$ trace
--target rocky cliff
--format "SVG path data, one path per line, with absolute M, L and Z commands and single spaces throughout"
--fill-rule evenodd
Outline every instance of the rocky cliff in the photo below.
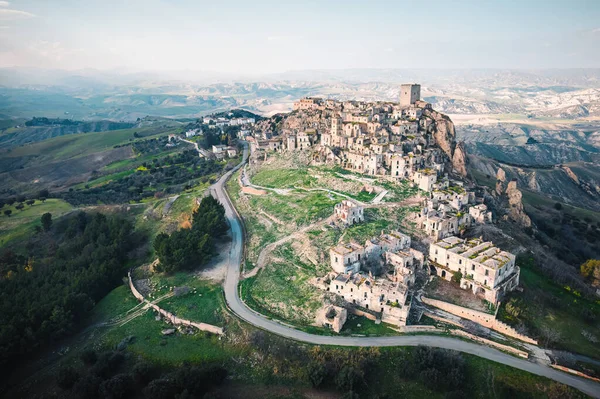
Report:
M 454 124 L 448 116 L 434 110 L 424 109 L 422 115 L 432 119 L 434 123 L 430 125 L 429 130 L 438 146 L 444 151 L 450 160 L 453 169 L 462 176 L 467 176 L 466 163 L 466 152 L 463 143 L 456 143 L 456 134 Z
M 531 220 L 527 214 L 525 213 L 524 208 L 522 201 L 522 195 L 521 191 L 517 187 L 517 181 L 513 180 L 508 183 L 505 193 L 508 199 L 509 206 L 508 211 L 507 218 L 515 222 L 524 227 L 531 227 Z
M 499 168 L 496 174 L 497 181 L 496 182 L 495 193 L 498 203 L 495 209 L 502 209 L 507 212 L 503 218 L 515 222 L 523 227 L 531 227 L 531 220 L 524 210 L 522 199 L 522 192 L 517 187 L 517 180 L 512 180 L 506 183 L 506 173 L 503 168 Z

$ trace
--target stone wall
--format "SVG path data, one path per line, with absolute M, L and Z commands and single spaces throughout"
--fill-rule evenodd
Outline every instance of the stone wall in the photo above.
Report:
M 584 373 L 577 370 L 575 370 L 562 366 L 554 364 L 552 364 L 551 367 L 565 372 L 585 378 L 598 382 L 600 382 L 600 379 L 590 376 Z
M 183 319 L 177 317 L 171 313 L 161 308 L 155 304 L 148 302 L 148 305 L 161 315 L 164 318 L 168 320 L 171 324 L 176 325 L 181 325 L 192 326 L 202 331 L 206 331 L 214 334 L 221 335 L 223 334 L 223 329 L 219 327 L 212 325 L 204 323 L 198 323 Z M 131 273 L 129 271 L 128 276 L 129 286 L 133 294 L 138 301 L 143 302 L 147 302 L 143 296 L 139 292 L 134 285 L 131 277 Z
M 517 349 L 507 345 L 501 344 L 491 340 L 473 335 L 462 330 L 458 330 L 454 329 L 456 330 L 451 330 L 451 334 L 464 337 L 484 344 L 514 354 L 523 358 L 528 358 L 528 353 L 524 351 Z
M 493 315 L 463 307 L 446 302 L 425 297 L 421 297 L 422 301 L 426 304 L 433 306 L 465 319 L 473 321 L 486 327 L 492 329 L 510 337 L 518 339 L 525 342 L 537 345 L 537 341 L 518 332 L 510 326 L 496 319 L 495 315 Z

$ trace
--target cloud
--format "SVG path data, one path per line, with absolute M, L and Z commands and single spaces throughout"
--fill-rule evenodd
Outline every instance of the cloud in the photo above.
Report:
M 30 18 L 35 17 L 35 15 L 31 13 L 24 11 L 7 8 L 0 8 L 0 20 L 10 20 Z M 10 3 L 6 3 L 7 6 Z
M 10 2 L 6 1 L 0 1 L 0 7 L 8 7 L 10 6 Z
M 595 34 L 600 33 L 600 28 L 594 28 L 596 29 L 592 29 L 591 32 Z

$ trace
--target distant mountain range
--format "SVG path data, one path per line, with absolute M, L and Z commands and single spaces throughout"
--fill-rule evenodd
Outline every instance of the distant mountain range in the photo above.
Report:
M 294 101 L 305 96 L 320 96 L 338 99 L 377 100 L 397 101 L 399 84 L 406 82 L 421 82 L 423 96 L 442 112 L 453 114 L 526 114 L 531 117 L 548 118 L 579 118 L 600 116 L 600 69 L 530 71 L 478 70 L 413 70 L 377 69 L 334 71 L 294 71 L 271 75 L 234 78 L 216 74 L 194 74 L 190 72 L 181 75 L 126 74 L 92 71 L 67 72 L 61 71 L 0 69 L 0 119 L 39 116 L 94 120 L 101 119 L 130 121 L 149 115 L 177 118 L 192 118 L 216 111 L 242 107 L 266 115 L 291 110 Z

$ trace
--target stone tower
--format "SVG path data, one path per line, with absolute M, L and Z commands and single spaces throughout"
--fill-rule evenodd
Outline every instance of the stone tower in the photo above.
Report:
M 400 92 L 400 106 L 408 106 L 413 104 L 420 99 L 420 94 L 421 88 L 419 84 L 402 84 Z

